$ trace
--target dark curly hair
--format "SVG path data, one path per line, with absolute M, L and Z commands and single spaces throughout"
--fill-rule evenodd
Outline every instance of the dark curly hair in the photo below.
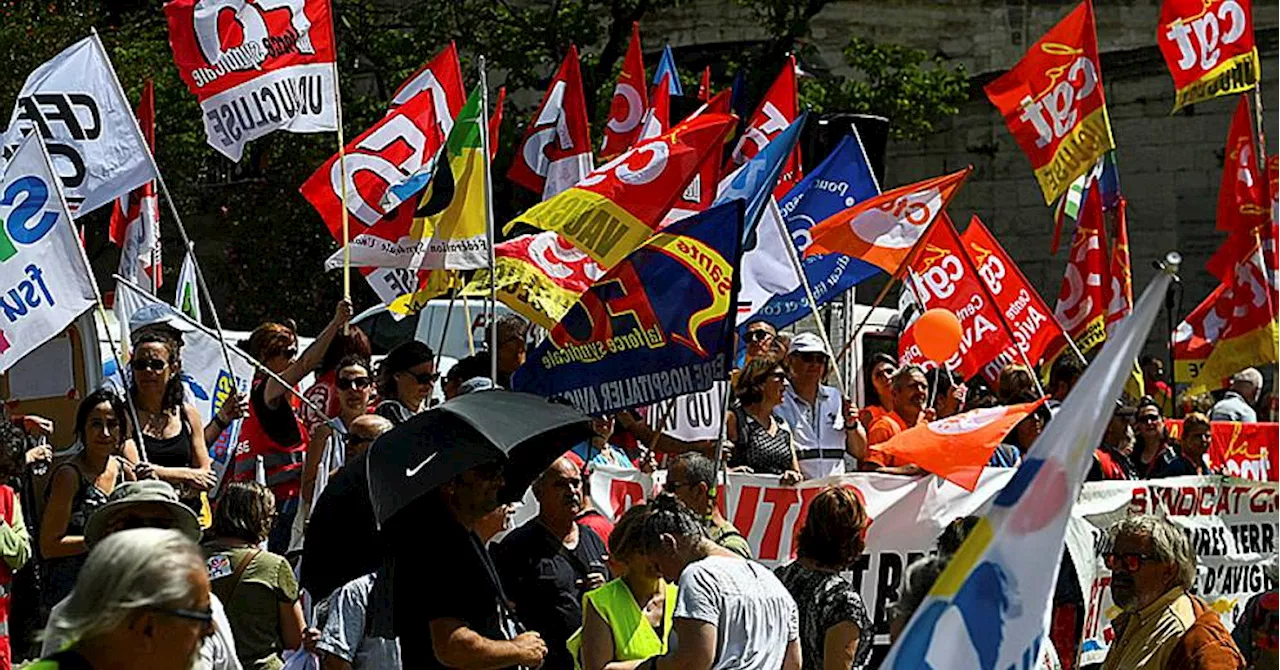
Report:
M 664 492 L 648 503 L 642 517 L 635 521 L 634 535 L 635 549 L 646 554 L 651 554 L 663 551 L 662 535 L 670 535 L 688 542 L 705 537 L 705 531 L 697 516 L 689 509 L 681 504 L 673 494 Z
M 345 334 L 340 332 L 336 334 L 325 352 L 320 366 L 317 372 L 321 373 L 341 368 L 348 359 L 353 357 L 365 361 L 363 365 L 368 369 L 368 361 L 372 354 L 371 342 L 366 334 L 358 327 L 350 326 Z
M 20 427 L 16 425 L 7 417 L 0 415 L 0 481 L 20 475 L 24 466 L 26 452 L 29 446 L 27 435 Z
M 784 358 L 776 354 L 768 354 L 748 361 L 739 374 L 735 388 L 735 396 L 745 406 L 755 404 L 763 399 L 763 387 L 768 378 L 777 368 L 781 368 L 785 374 L 789 374 L 789 369 Z
M 166 385 L 161 401 L 161 407 L 165 410 L 182 407 L 186 401 L 183 387 L 181 357 L 183 342 L 181 334 L 169 326 L 161 325 L 159 326 L 147 326 L 140 328 L 132 334 L 134 357 L 141 346 L 150 343 L 158 343 L 166 347 L 171 370 L 171 375 Z M 132 380 L 130 387 L 130 395 L 136 399 L 138 391 L 136 380 Z
M 850 565 L 861 555 L 865 548 L 865 533 L 870 521 L 862 502 L 854 491 L 848 488 L 832 486 L 821 491 L 810 503 L 804 523 L 797 536 L 797 556 L 809 559 L 822 566 L 842 569 Z
M 129 409 L 124 398 L 112 389 L 104 387 L 93 391 L 82 400 L 77 409 L 74 426 L 74 434 L 81 444 L 86 444 L 85 433 L 88 418 L 93 409 L 99 405 L 105 403 L 109 404 L 119 423 L 120 427 L 121 445 L 131 432 L 131 425 Z

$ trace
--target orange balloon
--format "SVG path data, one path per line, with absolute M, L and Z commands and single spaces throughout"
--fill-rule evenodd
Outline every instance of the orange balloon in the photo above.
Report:
M 959 319 L 950 311 L 939 308 L 926 310 L 914 323 L 915 340 L 922 354 L 929 360 L 940 363 L 954 355 L 959 349 L 962 337 L 962 329 Z

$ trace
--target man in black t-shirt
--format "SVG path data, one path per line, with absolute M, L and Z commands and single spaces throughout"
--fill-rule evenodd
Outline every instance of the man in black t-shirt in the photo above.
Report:
M 429 495 L 434 498 L 412 526 L 413 540 L 403 542 L 395 552 L 395 631 L 400 640 L 404 668 L 494 667 L 541 666 L 548 647 L 537 632 L 516 633 L 519 626 L 506 608 L 506 597 L 488 553 L 474 529 L 476 522 L 498 507 L 497 495 L 504 483 L 501 465 L 496 463 L 469 469 Z
M 572 668 L 573 663 L 566 647 L 567 638 L 582 625 L 581 601 L 585 592 L 603 585 L 610 576 L 605 563 L 607 550 L 603 541 L 594 531 L 575 520 L 583 507 L 582 477 L 579 469 L 570 459 L 561 457 L 533 483 L 533 491 L 539 503 L 539 516 L 513 531 L 495 550 L 494 555 L 503 584 L 522 622 L 542 634 L 549 648 L 545 668 Z

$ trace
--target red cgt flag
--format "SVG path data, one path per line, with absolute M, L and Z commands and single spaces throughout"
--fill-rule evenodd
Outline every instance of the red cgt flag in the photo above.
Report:
M 1230 126 L 1226 143 L 1224 164 L 1217 205 L 1217 229 L 1230 232 L 1248 232 L 1266 223 L 1269 219 L 1270 209 L 1265 176 L 1261 173 L 1253 135 L 1254 118 L 1248 96 L 1241 95 Z
M 1132 279 L 1126 211 L 1127 202 L 1121 197 L 1117 209 L 1117 220 L 1116 237 L 1112 245 L 1104 294 L 1106 301 L 1105 326 L 1109 334 L 1115 325 L 1132 311 L 1133 299 Z
M 1042 405 L 1045 398 L 1035 402 L 974 410 L 931 422 L 918 424 L 875 446 L 871 450 L 893 456 L 892 461 L 913 463 L 928 471 L 970 491 L 974 490 L 983 469 L 1002 440 L 1016 425 Z
M 984 89 L 989 99 L 999 110 L 1018 144 L 1029 158 L 1047 204 L 1051 204 L 1068 189 L 1072 182 L 1085 173 L 1107 152 L 1115 147 L 1105 103 L 1092 2 L 1087 0 L 1044 35 L 1010 71 L 988 84 Z
M 140 187 L 131 191 L 115 200 L 110 219 L 109 240 L 122 248 L 119 269 L 120 275 L 145 286 L 157 288 L 162 284 L 162 270 L 159 205 L 154 181 L 149 181 Z M 144 85 L 143 92 L 137 107 L 137 121 L 149 148 L 154 152 L 155 136 L 154 85 L 149 78 Z M 138 281 L 145 276 L 148 281 Z
M 613 95 L 600 154 L 602 159 L 608 159 L 624 151 L 635 143 L 641 131 L 643 118 L 649 105 L 646 95 L 646 78 L 638 22 L 633 22 L 632 34 Z
M 545 231 L 537 234 L 522 235 L 495 245 L 495 281 L 498 298 L 514 310 L 542 327 L 551 330 L 594 283 L 607 272 L 583 252 L 556 232 Z M 487 270 L 481 270 L 460 295 L 486 297 L 491 293 Z
M 973 168 L 969 167 L 954 173 L 903 186 L 856 204 L 823 220 L 809 229 L 813 241 L 805 251 L 805 257 L 822 254 L 839 253 L 871 263 L 891 274 L 896 274 L 935 219 L 939 216 Z
M 685 121 L 662 136 L 645 141 L 592 172 L 576 185 L 526 211 L 507 225 L 508 229 L 518 221 L 545 230 L 555 230 L 607 269 L 615 265 L 643 243 L 654 231 L 688 184 L 708 153 L 719 150 L 736 117 L 723 114 L 704 114 Z
M 1080 212 L 1077 229 L 1073 237 L 1069 257 L 1055 310 L 1055 314 L 1062 327 L 1075 342 L 1081 352 L 1086 353 L 1106 340 L 1105 321 L 1105 299 L 1103 285 L 1107 272 L 1107 255 L 1102 233 L 1103 217 L 1099 188 L 1093 188 L 1088 191 Z
M 725 176 L 752 158 L 777 135 L 791 125 L 799 115 L 795 57 L 792 54 L 751 117 L 723 172 Z M 774 191 L 775 198 L 781 199 L 802 177 L 800 148 L 798 144 L 787 160 Z
M 1220 96 L 1251 90 L 1261 77 L 1259 57 L 1255 44 L 1250 0 L 1163 0 L 1157 34 L 1157 42 L 1171 73 L 1176 89 L 1174 112 L 1185 106 Z
M 450 43 L 406 80 L 396 91 L 389 106 L 388 114 L 409 101 L 418 94 L 424 91 L 430 91 L 437 121 L 445 138 L 451 132 L 454 120 L 466 102 L 466 94 L 463 83 L 458 54 L 454 42 Z
M 586 109 L 577 47 L 571 45 L 565 56 L 519 146 L 507 174 L 511 181 L 531 191 L 541 194 L 544 201 L 576 184 L 592 170 L 593 158 L 589 135 L 589 122 Z

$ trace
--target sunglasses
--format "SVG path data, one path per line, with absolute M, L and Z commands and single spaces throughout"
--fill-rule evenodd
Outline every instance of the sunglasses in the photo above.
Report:
M 1143 415 L 1137 417 L 1137 423 L 1154 423 L 1159 422 L 1160 418 L 1159 414 L 1152 414 L 1150 415 Z
M 415 373 L 405 370 L 404 373 L 414 378 L 417 383 L 422 384 L 431 384 L 435 382 L 439 379 L 440 375 L 435 372 Z
M 295 358 L 298 354 L 298 348 L 295 346 L 284 349 L 280 355 L 287 359 L 291 360 Z
M 182 608 L 151 607 L 150 610 L 164 615 L 202 623 L 201 629 L 208 633 L 212 632 L 214 621 L 212 609 L 198 610 Z
M 361 376 L 349 378 L 338 378 L 335 383 L 336 388 L 341 391 L 347 391 L 352 389 L 363 390 L 367 388 L 371 385 L 371 379 L 367 376 Z
M 823 363 L 826 361 L 826 355 L 820 352 L 805 352 L 794 354 L 798 359 L 804 363 L 808 364 Z
M 756 343 L 764 341 L 773 337 L 773 334 L 762 329 L 756 329 L 746 333 L 745 338 L 748 342 Z
M 130 361 L 131 368 L 136 371 L 142 371 L 147 370 L 157 373 L 164 371 L 169 366 L 169 362 L 158 358 L 141 359 L 136 358 Z
M 1133 572 L 1139 569 L 1142 562 L 1153 558 L 1147 555 L 1136 553 L 1119 553 L 1109 552 L 1103 554 L 1104 562 L 1108 569 L 1114 571 L 1121 570 L 1125 572 Z

